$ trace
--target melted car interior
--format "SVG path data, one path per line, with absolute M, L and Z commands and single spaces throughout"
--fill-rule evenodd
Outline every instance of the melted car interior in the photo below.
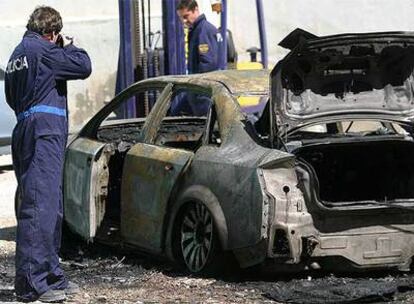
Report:
M 297 157 L 297 170 L 300 181 L 300 187 L 309 199 L 314 200 L 331 207 L 351 205 L 414 201 L 414 174 L 412 170 L 414 163 L 413 155 L 414 151 L 414 142 L 412 136 L 398 124 L 378 121 L 344 121 L 307 127 L 292 134 L 284 147 Z
M 318 124 L 301 128 L 283 138 L 278 138 L 276 148 L 286 151 L 295 155 L 297 160 L 297 171 L 300 181 L 299 185 L 308 198 L 330 207 L 351 205 L 414 201 L 414 173 L 412 169 L 414 165 L 414 143 L 411 126 L 387 121 L 344 120 L 323 124 Z M 269 131 L 270 127 L 269 120 L 270 114 L 268 104 L 257 122 L 254 125 L 257 137 L 253 136 L 259 144 L 270 147 Z

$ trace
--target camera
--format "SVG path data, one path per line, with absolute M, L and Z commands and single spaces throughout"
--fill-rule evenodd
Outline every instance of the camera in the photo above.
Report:
M 55 43 L 60 47 L 63 47 L 69 45 L 73 43 L 73 37 L 68 36 L 63 34 L 58 34 L 58 36 Z
M 62 35 L 60 34 L 58 34 L 58 36 L 55 43 L 57 44 L 55 45 L 59 45 L 58 46 L 63 48 L 64 44 L 64 40 Z

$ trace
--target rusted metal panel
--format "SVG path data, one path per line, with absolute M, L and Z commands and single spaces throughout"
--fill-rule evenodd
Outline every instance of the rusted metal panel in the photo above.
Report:
M 207 73 L 182 76 L 163 76 L 146 80 L 140 83 L 153 83 L 159 81 L 159 82 L 192 84 L 204 86 L 211 86 L 219 83 L 223 85 L 234 95 L 261 95 L 269 93 L 269 78 L 270 70 L 227 70 L 225 71 L 218 71 Z
M 96 163 L 96 155 L 101 152 L 105 144 L 97 141 L 83 138 L 77 138 L 70 146 L 66 154 L 64 174 L 64 196 L 65 220 L 72 229 L 86 239 L 89 239 L 95 236 L 97 224 L 100 219 L 96 219 L 98 214 L 102 216 L 95 204 L 96 196 L 100 192 L 98 188 L 100 184 L 100 179 L 105 173 L 103 158 L 100 162 Z
M 230 119 L 227 131 L 227 138 L 220 147 L 206 145 L 198 149 L 190 167 L 186 172 L 180 189 L 185 189 L 193 185 L 201 185 L 209 188 L 217 198 L 225 215 L 228 228 L 228 249 L 242 248 L 255 245 L 268 234 L 262 230 L 263 220 L 268 218 L 264 214 L 269 207 L 261 185 L 258 168 L 264 162 L 273 164 L 291 160 L 291 156 L 286 153 L 262 147 L 246 134 L 243 124 L 239 121 Z
M 132 147 L 125 158 L 124 169 L 122 180 L 121 205 L 121 233 L 124 240 L 128 242 L 153 251 L 160 252 L 164 220 L 167 210 L 167 206 L 170 194 L 180 175 L 185 168 L 192 157 L 194 153 L 187 151 L 139 143 Z
M 231 93 L 235 95 L 244 94 L 250 95 L 259 94 L 267 94 L 269 87 L 269 78 L 270 70 L 257 70 L 243 71 L 229 70 L 227 71 L 223 71 L 203 74 L 198 76 L 199 79 L 214 81 L 217 81 L 224 84 L 228 88 Z
M 165 116 L 169 108 L 169 101 L 173 93 L 172 90 L 173 86 L 170 82 L 164 89 L 158 99 L 146 121 L 143 127 L 144 142 L 153 142 L 158 131 L 162 120 Z

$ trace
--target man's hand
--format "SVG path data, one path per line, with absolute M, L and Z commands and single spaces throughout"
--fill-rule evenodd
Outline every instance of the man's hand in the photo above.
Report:
M 61 47 L 64 47 L 68 45 L 73 44 L 73 39 L 75 38 L 66 35 L 64 34 L 59 34 L 56 40 L 56 44 Z

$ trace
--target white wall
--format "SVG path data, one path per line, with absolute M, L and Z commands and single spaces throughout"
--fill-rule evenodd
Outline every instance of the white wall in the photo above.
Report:
M 278 42 L 294 29 L 299 27 L 318 35 L 326 35 L 338 33 L 353 32 L 388 31 L 414 31 L 414 0 L 263 0 L 269 51 L 269 62 L 274 63 L 284 55 L 286 51 L 277 46 Z M 247 48 L 254 45 L 259 46 L 255 0 L 229 0 L 229 27 L 233 32 L 236 45 L 241 56 Z

